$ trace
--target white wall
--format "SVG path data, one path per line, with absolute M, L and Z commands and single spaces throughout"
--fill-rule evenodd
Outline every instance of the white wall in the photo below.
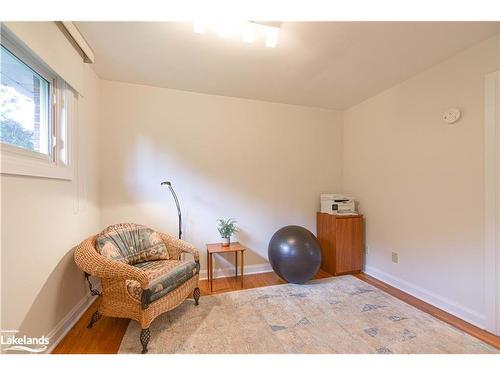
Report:
M 77 158 L 77 177 L 71 181 L 4 175 L 0 175 L 2 228 L 1 239 L 2 329 L 20 329 L 22 334 L 33 335 L 48 335 L 63 319 L 87 294 L 88 290 L 84 281 L 83 274 L 74 264 L 72 248 L 83 239 L 99 230 L 100 222 L 97 175 L 99 151 L 100 97 L 100 81 L 90 66 L 84 65 L 84 97 L 79 99 L 78 142 L 76 146 Z
M 130 221 L 140 223 L 177 235 L 176 209 L 169 191 L 159 185 L 161 181 L 171 180 L 179 197 L 184 216 L 184 238 L 202 250 L 202 269 L 205 269 L 205 244 L 220 241 L 216 226 L 217 218 L 236 218 L 241 231 L 236 237 L 249 248 L 246 261 L 247 271 L 258 270 L 250 265 L 267 264 L 267 244 L 275 230 L 288 224 L 300 224 L 315 232 L 315 214 L 319 206 L 319 193 L 339 190 L 341 183 L 341 113 L 336 111 L 202 94 L 123 83 L 102 81 L 102 157 L 101 179 L 102 225 Z M 229 263 L 221 262 L 220 267 L 230 267 Z
M 344 112 L 343 178 L 344 190 L 352 193 L 359 199 L 361 211 L 366 215 L 367 272 L 480 326 L 484 326 L 484 156 L 484 75 L 499 69 L 499 46 L 498 37 L 481 43 L 430 69 Z M 463 118 L 455 125 L 446 125 L 441 119 L 444 109 L 457 106 L 463 110 Z M 399 264 L 391 263 L 392 251 L 399 253 Z

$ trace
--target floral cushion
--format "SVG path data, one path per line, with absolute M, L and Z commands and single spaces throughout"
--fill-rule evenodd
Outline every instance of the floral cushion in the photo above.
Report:
M 145 271 L 150 281 L 149 287 L 152 292 L 150 303 L 157 300 L 178 287 L 187 281 L 198 273 L 199 269 L 198 265 L 193 261 L 166 260 L 164 261 L 152 261 L 135 264 L 134 266 L 140 268 Z M 140 301 L 142 296 L 142 289 L 138 281 L 131 280 L 126 281 L 128 291 L 132 297 Z
M 132 265 L 146 261 L 161 260 L 166 260 L 171 258 L 164 243 L 157 232 L 144 226 L 136 224 L 118 224 L 107 227 L 99 234 L 96 240 L 96 247 L 100 254 L 109 258 Z

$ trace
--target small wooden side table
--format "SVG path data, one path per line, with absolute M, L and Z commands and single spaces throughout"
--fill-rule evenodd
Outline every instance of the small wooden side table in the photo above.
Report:
M 220 253 L 226 253 L 235 252 L 235 275 L 237 280 L 238 274 L 238 252 L 242 253 L 241 254 L 241 286 L 243 289 L 244 267 L 244 253 L 246 249 L 238 242 L 231 242 L 229 246 L 222 246 L 221 243 L 211 244 L 207 244 L 207 255 L 208 281 L 210 285 L 210 292 L 213 292 L 213 254 Z

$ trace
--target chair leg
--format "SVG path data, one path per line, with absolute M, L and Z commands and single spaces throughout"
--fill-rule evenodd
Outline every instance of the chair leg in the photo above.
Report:
M 199 288 L 197 287 L 196 287 L 193 292 L 193 296 L 195 300 L 195 304 L 196 306 L 199 305 L 199 300 L 201 293 Z
M 148 351 L 147 347 L 150 339 L 150 329 L 148 328 L 144 328 L 146 329 L 142 329 L 140 335 L 140 339 L 142 346 L 142 354 L 146 354 Z
M 93 314 L 89 323 L 87 327 L 89 329 L 91 329 L 93 326 L 102 316 L 97 309 Z

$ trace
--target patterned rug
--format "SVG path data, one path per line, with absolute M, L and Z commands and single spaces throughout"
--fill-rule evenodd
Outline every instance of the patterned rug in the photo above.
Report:
M 342 276 L 312 281 L 304 285 L 285 284 L 201 297 L 199 306 L 194 306 L 193 300 L 188 300 L 176 309 L 160 316 L 151 325 L 151 340 L 149 344 L 149 353 L 374 353 L 500 353 L 495 348 L 427 314 L 352 276 Z M 139 331 L 141 327 L 133 320 L 129 326 L 119 349 L 119 353 L 140 353 Z

